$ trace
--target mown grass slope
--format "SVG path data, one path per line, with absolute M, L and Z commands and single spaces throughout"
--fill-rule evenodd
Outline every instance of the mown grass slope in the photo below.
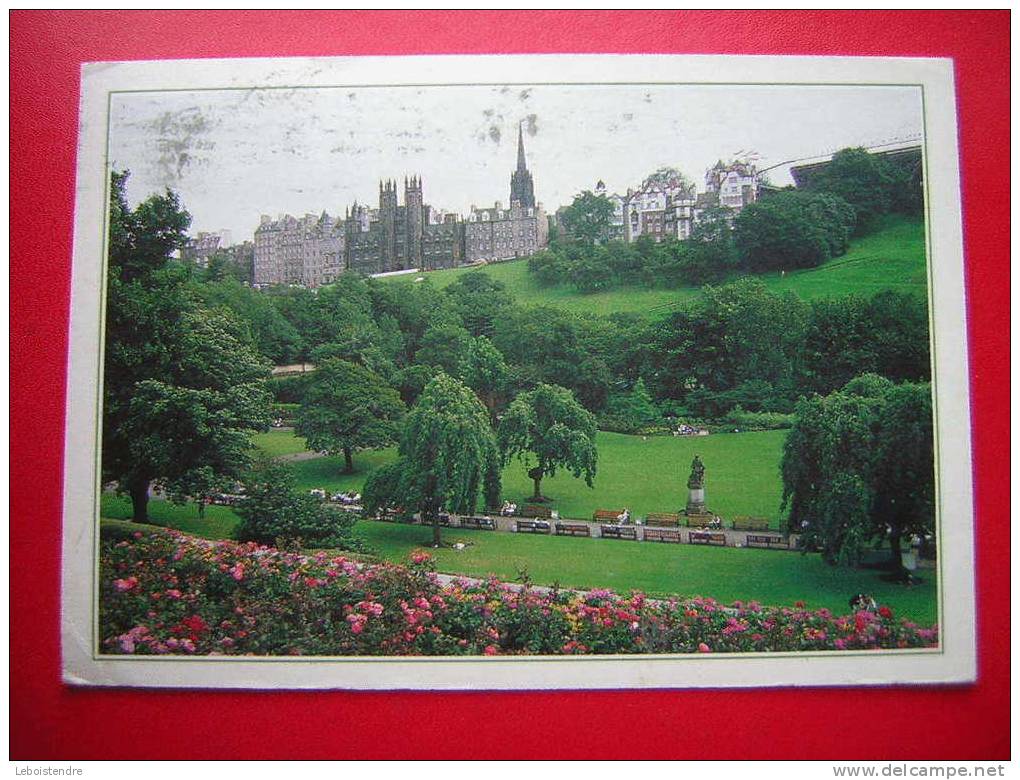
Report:
M 792 291 L 806 300 L 852 293 L 867 295 L 886 289 L 924 294 L 927 281 L 925 254 L 924 227 L 922 220 L 893 215 L 883 219 L 878 230 L 853 242 L 845 255 L 816 268 L 793 272 L 764 274 L 759 276 L 773 292 Z M 503 282 L 518 304 L 524 306 L 554 306 L 572 311 L 605 314 L 616 312 L 636 312 L 654 316 L 677 308 L 697 297 L 700 288 L 652 289 L 641 286 L 624 287 L 597 293 L 584 294 L 569 285 L 541 286 L 528 271 L 526 259 L 489 265 L 480 268 L 493 278 Z M 472 268 L 427 272 L 424 277 L 441 290 Z M 409 283 L 410 276 L 386 277 L 389 283 Z

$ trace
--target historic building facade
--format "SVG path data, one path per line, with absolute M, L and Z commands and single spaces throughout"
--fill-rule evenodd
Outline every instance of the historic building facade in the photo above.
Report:
M 313 288 L 333 282 L 344 269 L 344 225 L 341 220 L 323 212 L 317 217 L 311 213 L 299 218 L 285 214 L 275 220 L 267 215 L 262 215 L 259 227 L 255 231 L 253 259 L 253 284 L 258 287 L 282 284 L 297 285 Z
M 519 128 L 517 159 L 517 169 L 511 174 L 509 208 L 504 209 L 501 203 L 497 201 L 493 208 L 478 209 L 473 205 L 465 223 L 465 259 L 467 263 L 501 261 L 532 255 L 548 243 L 548 220 L 542 206 L 535 201 L 533 179 L 526 163 L 522 129 Z
M 461 264 L 464 254 L 464 226 L 457 215 L 434 210 L 423 202 L 421 179 L 415 176 L 404 181 L 404 205 L 399 205 L 396 181 L 380 182 L 378 209 L 356 204 L 346 212 L 344 223 L 345 246 L 344 263 L 345 269 L 371 274 L 413 269 L 429 270 L 454 267 Z

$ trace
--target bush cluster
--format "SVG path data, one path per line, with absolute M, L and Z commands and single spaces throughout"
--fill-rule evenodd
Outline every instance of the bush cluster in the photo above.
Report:
M 491 579 L 483 582 L 460 579 L 443 586 L 434 575 L 428 553 L 414 553 L 408 566 L 359 564 L 336 554 L 301 555 L 256 545 L 204 541 L 173 532 L 134 534 L 132 539 L 101 545 L 100 652 L 113 654 L 340 655 L 500 655 L 767 652 L 935 647 L 939 631 L 896 618 L 887 607 L 842 616 L 795 607 L 764 607 L 754 603 L 725 605 L 700 597 L 652 601 L 636 591 L 624 597 L 602 589 L 582 594 L 517 587 Z

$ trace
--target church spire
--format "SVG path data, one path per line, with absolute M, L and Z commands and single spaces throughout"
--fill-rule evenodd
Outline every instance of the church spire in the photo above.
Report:
M 522 172 L 527 170 L 523 139 L 523 127 L 521 123 L 519 123 L 518 151 L 517 156 L 517 171 Z

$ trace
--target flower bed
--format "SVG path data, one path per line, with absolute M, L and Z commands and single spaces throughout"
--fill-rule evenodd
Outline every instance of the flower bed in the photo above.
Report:
M 490 580 L 481 582 L 458 579 L 443 585 L 432 571 L 432 558 L 425 552 L 413 554 L 408 565 L 362 564 L 332 554 L 303 555 L 255 545 L 201 540 L 175 532 L 136 534 L 129 539 L 101 544 L 100 612 L 101 652 L 114 654 L 341 655 L 451 655 L 762 652 L 936 647 L 938 631 L 895 618 L 887 608 L 836 617 L 827 610 L 766 607 L 753 603 L 724 606 L 707 598 L 651 600 L 637 592 L 625 597 L 600 589 L 581 594 L 565 591 L 545 592 Z

